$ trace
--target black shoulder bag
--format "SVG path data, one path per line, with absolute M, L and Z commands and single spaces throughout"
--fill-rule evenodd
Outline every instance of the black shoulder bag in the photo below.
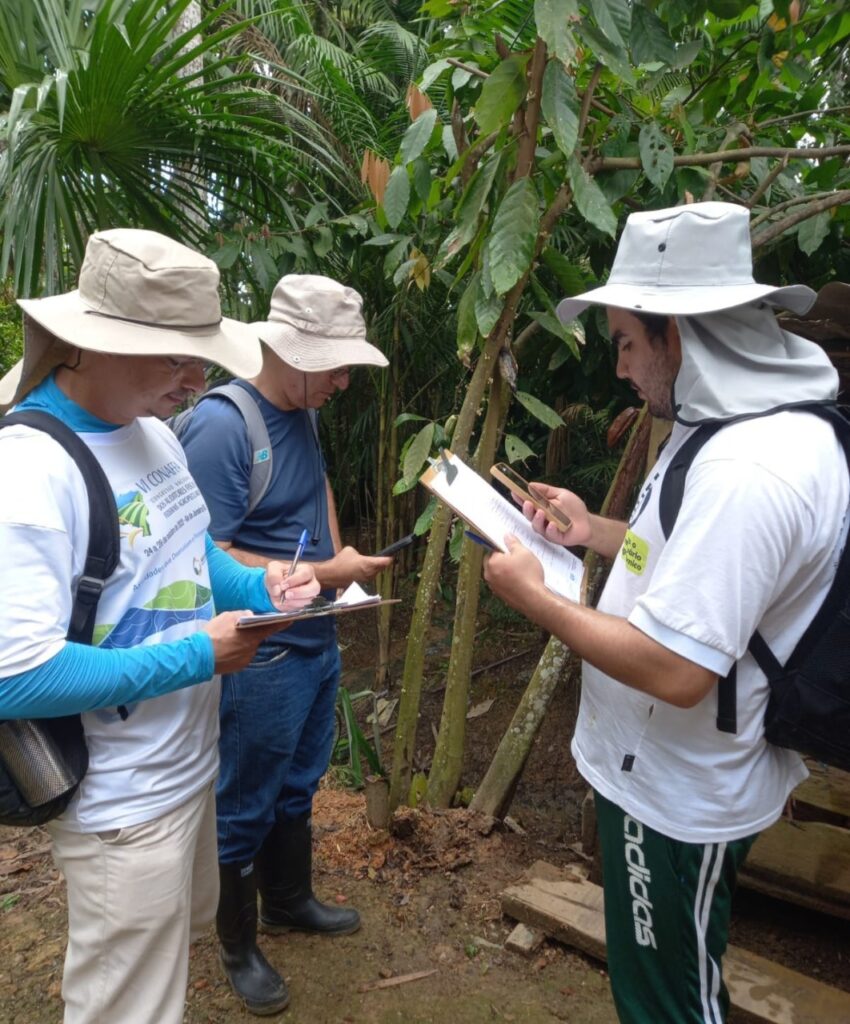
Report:
M 54 718 L 9 720 L 0 722 L 0 824 L 15 826 L 39 825 L 60 815 L 71 800 L 88 768 L 88 754 L 80 714 Z M 0 419 L 0 428 L 16 424 L 22 424 L 45 432 L 65 448 L 82 473 L 89 498 L 89 542 L 86 560 L 74 599 L 67 637 L 72 642 L 91 644 L 97 605 L 105 582 L 117 565 L 119 557 L 119 524 L 114 495 L 102 468 L 88 447 L 73 430 L 48 413 L 31 410 L 11 414 Z

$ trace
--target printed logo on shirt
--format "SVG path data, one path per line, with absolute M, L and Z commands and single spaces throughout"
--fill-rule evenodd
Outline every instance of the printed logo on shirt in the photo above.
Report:
M 627 569 L 635 575 L 642 575 L 646 569 L 649 551 L 649 543 L 628 529 L 625 535 L 620 553 Z
M 129 527 L 127 535 L 122 532 L 121 537 L 126 536 L 131 547 L 138 536 L 149 536 L 151 532 L 149 521 L 149 509 L 144 500 L 140 491 L 135 490 L 116 496 L 116 504 L 118 513 L 119 527 Z
M 266 462 L 270 459 L 270 452 L 269 448 L 265 447 L 254 452 L 253 463 L 258 464 Z
M 629 892 L 632 898 L 632 911 L 635 937 L 638 944 L 643 947 L 650 946 L 657 950 L 657 945 L 653 930 L 652 903 L 649 898 L 649 888 L 651 881 L 651 873 L 647 867 L 643 847 L 644 834 L 642 824 L 627 814 L 624 818 L 625 859 L 628 876 Z

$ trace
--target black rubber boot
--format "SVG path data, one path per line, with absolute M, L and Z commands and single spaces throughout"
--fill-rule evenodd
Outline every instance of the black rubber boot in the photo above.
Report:
M 262 932 L 274 934 L 294 930 L 332 935 L 342 935 L 352 933 L 360 927 L 360 915 L 355 909 L 329 906 L 317 900 L 312 892 L 312 834 L 310 816 L 277 822 L 267 837 L 255 861 L 260 895 L 259 927 Z
M 278 1013 L 285 1009 L 290 1001 L 285 983 L 257 947 L 257 878 L 253 864 L 244 865 L 236 864 L 219 864 L 220 894 L 216 923 L 220 946 L 220 958 L 225 973 L 236 995 L 250 1013 L 262 1016 Z

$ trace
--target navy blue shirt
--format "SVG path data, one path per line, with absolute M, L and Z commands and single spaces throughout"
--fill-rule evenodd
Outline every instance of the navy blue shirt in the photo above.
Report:
M 282 411 L 264 398 L 250 383 L 239 381 L 257 402 L 267 427 L 273 455 L 269 487 L 257 507 L 247 516 L 249 483 L 253 454 L 244 420 L 235 405 L 224 397 L 212 396 L 199 403 L 189 420 L 181 439 L 191 472 L 206 501 L 211 515 L 210 534 L 213 539 L 267 557 L 291 561 L 303 528 L 311 537 L 303 556 L 305 561 L 323 561 L 333 557 L 334 551 L 329 526 L 324 462 L 315 429 L 315 414 L 306 410 Z M 334 620 L 330 617 L 295 623 L 281 635 L 281 640 L 304 651 L 320 650 L 336 640 Z M 326 597 L 334 598 L 334 591 L 324 591 Z

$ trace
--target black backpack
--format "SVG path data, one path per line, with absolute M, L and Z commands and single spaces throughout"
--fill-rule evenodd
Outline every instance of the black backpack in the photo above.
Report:
M 770 694 L 765 715 L 764 732 L 768 741 L 781 747 L 789 748 L 846 771 L 850 769 L 850 543 L 848 539 L 842 551 L 834 580 L 822 604 L 783 667 L 757 630 L 750 639 L 748 650 L 768 679 Z M 701 425 L 676 453 L 664 476 L 659 501 L 659 513 L 665 538 L 669 537 L 681 506 L 687 471 L 698 451 L 726 422 Z M 843 410 L 832 404 L 802 404 L 789 411 L 804 411 L 818 416 L 831 424 L 844 451 L 850 472 L 850 423 Z M 736 665 L 727 677 L 719 681 L 717 726 L 720 731 L 737 732 L 736 697 Z
M 15 826 L 41 825 L 62 813 L 72 798 L 88 768 L 88 754 L 80 714 L 54 718 L 0 721 L 0 824 Z M 60 443 L 74 460 L 82 473 L 89 497 L 89 542 L 86 560 L 73 603 L 67 638 L 73 642 L 91 644 L 97 605 L 105 582 L 117 565 L 120 553 L 119 523 L 114 495 L 102 468 L 86 444 L 65 424 L 46 412 L 28 410 L 0 417 L 0 429 L 18 423 L 43 431 Z

